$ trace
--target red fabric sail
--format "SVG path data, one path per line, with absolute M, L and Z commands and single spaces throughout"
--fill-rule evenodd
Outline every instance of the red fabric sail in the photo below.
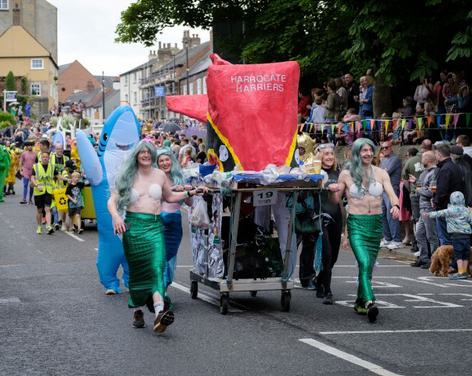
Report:
M 182 95 L 180 96 L 166 96 L 166 102 L 168 110 L 185 115 L 205 123 L 209 120 L 207 119 L 208 107 L 208 99 L 207 95 Z
M 222 141 L 228 148 L 234 158 L 235 164 L 246 170 L 260 170 L 270 163 L 277 165 L 289 164 L 294 152 L 297 130 L 297 110 L 298 86 L 300 71 L 298 63 L 294 62 L 288 62 L 265 64 L 233 65 L 223 60 L 214 53 L 211 57 L 213 64 L 209 67 L 207 81 L 210 123 Z

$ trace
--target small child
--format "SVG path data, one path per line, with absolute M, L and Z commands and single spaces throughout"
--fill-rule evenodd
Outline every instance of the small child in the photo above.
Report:
M 425 213 L 422 215 L 432 218 L 442 217 L 446 218 L 447 226 L 447 232 L 451 235 L 454 251 L 454 255 L 457 262 L 458 269 L 458 273 L 451 275 L 449 278 L 453 280 L 464 279 L 468 279 L 468 263 L 470 251 L 470 238 L 472 231 L 471 227 L 472 223 L 472 213 L 465 205 L 465 199 L 463 193 L 459 191 L 454 191 L 450 197 L 450 202 L 447 209 Z
M 81 192 L 84 186 L 84 182 L 78 182 L 81 176 L 79 172 L 75 171 L 71 173 L 71 179 L 67 187 L 66 192 L 68 199 L 69 216 L 73 227 L 73 231 L 80 234 L 84 231 L 81 227 L 81 211 L 84 206 L 82 197 Z

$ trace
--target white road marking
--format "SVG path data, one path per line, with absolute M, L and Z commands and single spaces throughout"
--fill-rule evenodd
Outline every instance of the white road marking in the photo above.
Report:
M 219 299 L 215 297 L 206 294 L 199 291 L 198 294 L 198 298 L 206 302 L 219 307 L 220 306 Z M 173 287 L 177 289 L 187 293 L 190 294 L 190 289 L 187 287 L 176 282 L 172 282 L 171 287 Z M 227 310 L 229 311 L 227 312 L 234 313 L 240 313 L 244 311 L 237 309 L 231 308 Z
M 472 328 L 467 328 L 465 329 L 417 329 L 395 330 L 383 330 L 349 331 L 333 331 L 319 332 L 319 334 L 324 335 L 341 335 L 348 334 L 346 335 L 355 334 L 387 334 L 418 333 L 435 333 L 458 332 L 472 332 Z
M 389 371 L 382 367 L 373 363 L 364 360 L 353 355 L 340 350 L 331 346 L 325 344 L 316 340 L 310 338 L 298 339 L 302 342 L 318 349 L 332 355 L 342 359 L 346 361 L 359 366 L 366 369 L 371 372 L 383 376 L 400 376 L 400 375 Z
M 19 303 L 21 303 L 21 300 L 17 297 L 13 297 L 11 298 L 0 298 L 0 304 Z
M 67 231 L 60 231 L 63 232 L 65 234 L 66 234 L 71 237 L 81 242 L 84 242 L 85 240 Z

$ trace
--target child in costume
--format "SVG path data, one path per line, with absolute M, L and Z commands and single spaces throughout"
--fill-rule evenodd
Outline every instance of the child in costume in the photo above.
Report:
M 16 182 L 16 175 L 19 169 L 19 159 L 21 154 L 21 150 L 12 145 L 10 148 L 10 165 L 6 179 L 5 184 L 5 194 L 7 195 L 11 194 L 15 194 L 14 186 Z
M 5 180 L 7 176 L 10 166 L 10 154 L 8 150 L 4 145 L 0 145 L 0 202 L 4 202 L 4 194 Z
M 468 278 L 468 265 L 470 250 L 470 239 L 472 231 L 471 227 L 472 223 L 472 213 L 465 205 L 465 199 L 463 193 L 459 191 L 454 191 L 450 197 L 450 202 L 447 209 L 424 213 L 424 217 L 437 218 L 446 218 L 447 226 L 447 231 L 450 235 L 452 239 L 452 243 L 454 250 L 454 255 L 457 262 L 458 269 L 458 273 L 452 274 L 449 278 L 453 280 L 466 279 Z
M 84 206 L 81 191 L 84 187 L 84 183 L 79 181 L 81 176 L 79 172 L 76 171 L 71 174 L 71 178 L 69 183 L 66 189 L 66 194 L 68 199 L 69 217 L 70 217 L 74 232 L 80 234 L 84 231 L 81 227 L 81 211 Z

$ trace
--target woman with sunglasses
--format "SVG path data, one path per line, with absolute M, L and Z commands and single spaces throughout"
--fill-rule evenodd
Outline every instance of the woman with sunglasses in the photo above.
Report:
M 352 158 L 340 174 L 337 183 L 331 184 L 327 188 L 332 192 L 331 199 L 335 202 L 339 203 L 342 197 L 346 194 L 348 205 L 348 212 L 347 225 L 349 241 L 357 261 L 359 269 L 357 297 L 354 307 L 356 313 L 368 316 L 369 322 L 375 322 L 379 312 L 377 308 L 371 282 L 373 269 L 378 253 L 383 230 L 382 221 L 382 198 L 384 190 L 392 206 L 390 211 L 393 218 L 399 218 L 399 201 L 393 189 L 388 173 L 372 164 L 375 151 L 375 146 L 370 139 L 360 138 L 355 141 L 352 148 Z

